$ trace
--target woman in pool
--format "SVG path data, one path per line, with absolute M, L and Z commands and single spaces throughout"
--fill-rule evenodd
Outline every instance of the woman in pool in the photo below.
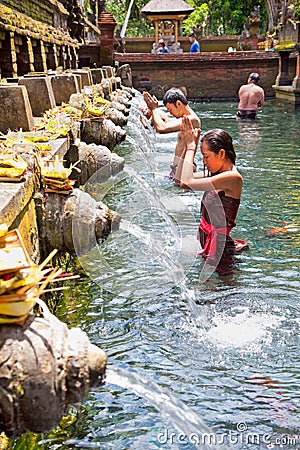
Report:
M 184 151 L 176 172 L 175 181 L 183 188 L 198 191 L 205 191 L 201 206 L 201 218 L 198 235 L 202 248 L 200 254 L 206 259 L 208 263 L 214 266 L 216 271 L 221 274 L 230 273 L 233 265 L 233 256 L 234 252 L 248 246 L 244 241 L 234 240 L 229 235 L 235 225 L 242 191 L 243 181 L 242 177 L 235 166 L 236 155 L 234 149 L 231 136 L 225 131 L 221 129 L 213 129 L 206 132 L 201 139 L 200 145 L 204 166 L 204 172 L 193 172 L 194 159 L 200 135 L 200 129 L 194 129 L 189 117 L 183 117 L 181 129 L 185 146 Z

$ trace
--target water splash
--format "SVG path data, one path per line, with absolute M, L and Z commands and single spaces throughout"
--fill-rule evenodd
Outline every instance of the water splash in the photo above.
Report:
M 127 127 L 128 129 L 134 137 L 135 142 L 140 142 L 140 146 L 145 152 L 155 154 L 155 149 L 154 144 L 156 141 L 156 137 L 157 137 L 155 129 L 146 118 L 142 116 L 142 113 L 139 107 L 132 105 L 131 108 L 131 119 L 129 123 L 128 121 Z M 145 124 L 146 122 L 146 127 L 142 124 L 142 119 Z
M 167 271 L 170 277 L 171 281 L 173 281 L 175 285 L 182 284 L 185 277 L 185 273 L 183 267 L 178 263 L 174 259 L 174 255 L 172 255 L 171 251 L 165 247 L 162 248 L 160 241 L 156 241 L 149 232 L 145 231 L 139 226 L 130 222 L 130 221 L 122 219 L 120 223 L 120 230 L 126 231 L 128 232 L 137 238 L 142 242 L 158 261 Z
M 134 138 L 128 135 L 126 135 L 126 140 L 132 147 L 135 151 L 135 154 L 139 154 L 143 157 L 147 164 L 147 165 L 151 171 L 155 171 L 154 163 L 153 152 L 144 151 L 146 150 L 144 149 L 149 149 L 150 147 L 149 145 L 145 146 L 142 147 L 137 141 L 136 137 Z M 128 165 L 126 166 L 125 171 L 126 173 Z
M 213 326 L 207 333 L 206 337 L 220 348 L 243 348 L 251 346 L 251 348 L 263 340 L 267 340 L 268 336 L 271 335 L 270 329 L 278 326 L 282 319 L 271 314 L 261 314 L 253 315 L 249 308 L 245 306 L 245 308 L 232 317 L 230 316 L 217 314 L 212 318 Z

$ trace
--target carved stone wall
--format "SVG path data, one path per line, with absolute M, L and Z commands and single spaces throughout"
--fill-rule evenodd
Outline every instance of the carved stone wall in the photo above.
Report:
M 78 41 L 75 37 L 71 35 L 67 25 L 69 14 L 66 8 L 58 0 L 5 0 L 0 3 L 0 49 L 1 71 L 0 76 L 5 78 L 14 77 L 30 72 L 44 72 L 50 69 L 55 69 L 60 65 L 64 69 L 77 67 L 77 59 L 76 50 L 79 46 Z
M 66 26 L 68 13 L 65 7 L 59 1 L 51 0 L 2 0 L 1 3 L 41 22 L 57 27 L 61 26 L 66 30 Z

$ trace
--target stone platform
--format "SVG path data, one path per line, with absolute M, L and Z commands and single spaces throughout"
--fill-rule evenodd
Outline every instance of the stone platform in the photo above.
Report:
M 296 107 L 300 106 L 300 89 L 296 89 L 292 86 L 279 86 L 275 85 L 273 86 L 275 93 L 276 99 L 286 102 L 288 102 Z

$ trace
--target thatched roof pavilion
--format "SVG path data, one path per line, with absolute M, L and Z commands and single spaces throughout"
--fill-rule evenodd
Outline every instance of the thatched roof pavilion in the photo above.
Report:
M 155 24 L 155 40 L 157 44 L 159 37 L 159 23 L 166 21 L 171 21 L 174 26 L 174 39 L 176 44 L 178 41 L 178 25 L 180 21 L 181 21 L 194 11 L 194 8 L 187 3 L 183 0 L 151 0 L 142 8 L 141 13 L 149 20 Z

